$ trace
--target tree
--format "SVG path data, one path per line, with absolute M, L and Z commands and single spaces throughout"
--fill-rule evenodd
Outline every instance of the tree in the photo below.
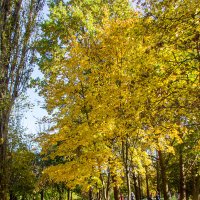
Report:
M 7 158 L 9 164 L 7 166 L 7 178 L 9 187 L 8 188 L 9 196 L 10 200 L 15 200 L 20 198 L 20 197 L 29 199 L 33 193 L 35 188 L 36 180 L 35 167 L 34 163 L 35 159 L 35 155 L 30 147 L 30 142 L 31 135 L 25 135 L 25 130 L 22 124 L 22 118 L 23 114 L 28 108 L 29 104 L 26 100 L 27 99 L 22 96 L 16 99 L 15 104 L 12 109 L 9 121 L 8 137 Z
M 1 27 L 0 36 L 0 67 L 1 65 L 0 74 L 0 137 L 1 141 L 0 146 L 0 199 L 5 200 L 8 190 L 7 154 L 8 138 L 8 127 L 10 115 L 11 111 L 16 99 L 25 89 L 27 85 L 27 82 L 30 77 L 30 72 L 31 74 L 34 58 L 34 52 L 33 43 L 36 32 L 35 31 L 38 13 L 44 1 L 40 0 L 31 0 L 27 1 L 19 0 L 14 1 L 8 0 L 0 0 L 0 29 Z
M 143 12 L 130 12 L 128 6 L 128 15 L 122 17 L 114 10 L 110 11 L 109 6 L 117 2 L 106 3 L 101 16 L 88 18 L 89 10 L 96 8 L 94 2 L 86 7 L 88 0 L 82 5 L 71 3 L 65 5 L 61 3 L 52 9 L 50 20 L 43 25 L 44 39 L 40 41 L 38 49 L 42 56 L 40 65 L 45 75 L 44 83 L 41 94 L 46 98 L 47 108 L 53 114 L 55 122 L 54 134 L 46 136 L 43 145 L 43 151 L 54 160 L 60 159 L 61 163 L 49 167 L 44 171 L 56 182 L 65 182 L 70 187 L 74 187 L 78 184 L 82 185 L 83 190 L 90 191 L 90 198 L 97 187 L 105 190 L 105 179 L 109 188 L 112 184 L 115 198 L 118 199 L 118 189 L 125 182 L 129 200 L 131 187 L 131 168 L 133 172 L 135 187 L 137 175 L 139 188 L 146 186 L 147 194 L 155 187 L 149 173 L 155 171 L 150 166 L 150 158 L 154 157 L 154 152 L 159 152 L 155 159 L 160 163 L 155 167 L 159 171 L 164 199 L 168 200 L 169 169 L 167 165 L 169 157 L 176 153 L 175 149 L 183 140 L 184 118 L 198 125 L 198 90 L 199 65 L 198 54 L 198 42 L 196 38 L 199 26 L 197 22 L 199 13 L 197 7 L 196 1 L 191 2 L 175 1 L 151 1 L 143 2 Z M 180 176 L 182 176 L 183 162 L 180 152 Z M 188 43 L 189 38 L 196 48 L 192 49 Z M 72 23 L 78 19 L 79 27 Z M 124 10 L 120 7 L 117 11 L 122 14 Z M 53 35 L 49 30 L 58 30 Z M 184 4 L 188 5 L 187 9 L 183 10 Z M 189 137 L 186 131 L 184 137 Z M 146 174 L 146 184 L 143 183 Z M 63 11 L 61 16 L 58 11 Z M 197 24 L 194 29 L 193 24 Z
M 25 148 L 23 149 L 17 149 L 16 151 L 12 152 L 10 160 L 11 163 L 11 167 L 9 169 L 10 178 L 9 182 L 10 186 L 9 188 L 10 198 L 12 200 L 16 198 L 21 196 L 24 198 L 33 195 L 33 194 L 35 187 L 36 181 L 36 177 L 34 173 L 34 165 L 33 165 L 35 157 L 34 153 Z
M 158 67 L 160 71 L 163 70 L 163 79 L 159 94 L 160 100 L 156 109 L 160 111 L 155 114 L 166 124 L 170 122 L 174 127 L 175 123 L 178 128 L 177 132 L 179 136 L 179 142 L 185 137 L 187 137 L 187 132 L 183 131 L 184 121 L 193 121 L 193 126 L 199 124 L 198 120 L 194 122 L 194 119 L 199 119 L 199 103 L 197 94 L 199 93 L 199 21 L 198 23 L 199 14 L 198 1 L 163 1 L 158 1 L 160 2 L 150 1 L 146 1 L 142 4 L 145 11 L 145 18 L 151 19 L 153 26 L 148 30 L 152 30 L 152 34 L 156 34 L 154 47 L 151 48 L 156 50 L 156 55 L 158 59 Z M 180 147 L 180 181 L 181 179 L 180 188 L 180 198 L 185 200 L 184 189 L 184 168 L 183 170 L 184 163 L 182 151 L 185 148 L 183 143 Z M 167 199 L 167 191 L 163 191 L 164 193 L 165 199 Z M 155 123 L 155 118 L 153 118 L 153 119 Z M 166 186 L 162 187 L 166 189 Z
M 107 147 L 111 144 L 104 144 L 102 140 L 104 136 L 96 133 L 96 138 L 91 136 L 98 127 L 92 127 L 89 118 L 89 110 L 92 109 L 90 105 L 84 101 L 89 99 L 84 95 L 88 95 L 86 78 L 91 76 L 89 68 L 83 69 L 83 75 L 80 70 L 80 76 L 73 73 L 73 64 L 78 57 L 74 57 L 69 66 L 69 73 L 66 77 L 60 70 L 61 79 L 55 82 L 55 79 L 49 73 L 55 73 L 54 77 L 58 77 L 57 71 L 54 71 L 53 67 L 55 57 L 63 57 L 67 61 L 65 52 L 74 53 L 75 47 L 71 45 L 73 39 L 74 45 L 78 44 L 83 47 L 82 50 L 85 51 L 90 45 L 90 40 L 96 33 L 94 28 L 95 23 L 101 25 L 103 22 L 105 14 L 114 19 L 119 17 L 124 18 L 126 17 L 125 12 L 129 10 L 126 6 L 128 2 L 124 1 L 119 7 L 125 7 L 124 11 L 118 10 L 119 1 L 113 1 L 112 4 L 100 2 L 103 8 L 100 13 L 100 17 L 97 12 L 96 1 L 86 8 L 84 7 L 88 3 L 83 4 L 81 11 L 77 6 L 73 4 L 76 1 L 71 1 L 70 3 L 64 6 L 60 4 L 52 10 L 51 19 L 56 19 L 44 24 L 45 39 L 41 41 L 39 50 L 42 56 L 43 56 L 40 65 L 45 75 L 45 86 L 50 87 L 53 83 L 55 90 L 50 94 L 50 89 L 45 89 L 43 93 L 48 103 L 48 110 L 53 110 L 58 106 L 62 105 L 64 109 L 65 100 L 60 104 L 60 101 L 56 106 L 52 101 L 56 94 L 61 95 L 66 95 L 62 92 L 66 89 L 70 92 L 67 97 L 66 102 L 71 108 L 73 110 L 65 110 L 70 114 L 66 115 L 64 110 L 62 114 L 58 112 L 55 116 L 55 121 L 59 124 L 60 134 L 52 136 L 52 141 L 55 141 L 54 145 L 54 152 L 60 151 L 68 145 L 68 154 L 65 159 L 66 165 L 60 165 L 60 172 L 64 169 L 73 170 L 67 174 L 74 175 L 73 168 L 74 165 L 84 173 L 80 176 L 78 173 L 73 184 L 82 183 L 86 184 L 88 178 L 91 185 L 95 183 L 90 177 L 91 175 L 96 182 L 100 178 L 100 174 L 103 161 L 108 162 L 108 158 L 111 153 L 111 148 Z M 69 140 L 65 139 L 65 142 L 55 142 L 61 140 L 57 136 L 64 136 L 68 128 L 67 126 L 71 126 L 71 131 L 69 130 L 68 136 Z M 70 187 L 71 186 L 69 182 L 75 178 L 72 177 L 65 177 L 60 174 L 57 178 L 63 178 L 63 181 L 67 180 Z M 49 31 L 51 28 L 60 30 L 54 35 L 49 35 Z M 80 144 L 77 144 L 77 139 L 79 135 L 81 138 L 83 133 L 85 137 L 85 141 L 80 141 Z M 66 30 L 66 25 L 63 26 L 63 17 L 65 22 L 69 24 L 70 29 Z M 89 18 L 86 13 L 86 19 L 83 18 L 82 12 L 92 14 Z M 94 166 L 99 166 L 99 170 L 94 174 Z M 56 178 L 53 173 L 52 173 L 56 168 L 53 167 L 49 172 L 50 173 Z M 73 105 L 74 102 L 80 102 L 81 106 Z M 61 128 L 64 121 L 68 123 L 65 127 Z M 62 17 L 58 14 L 58 10 L 63 12 Z M 61 93 L 58 92 L 59 88 L 57 86 L 62 86 Z M 57 44 L 57 38 L 60 38 L 61 43 Z M 46 47 L 52 44 L 46 53 Z M 108 118 L 105 123 L 105 125 L 110 123 Z M 77 134 L 77 138 L 72 139 L 74 134 Z M 116 174 L 117 170 L 116 169 L 111 171 Z M 70 24 L 75 20 L 77 24 Z M 74 87 L 78 80 L 77 88 Z M 103 155 L 99 154 L 100 148 Z M 88 145 L 91 145 L 91 149 L 88 149 Z M 99 127 L 104 125 L 100 122 Z M 52 143 L 49 142 L 51 150 Z M 86 172 L 88 173 L 86 177 L 84 177 Z M 78 23 L 80 27 L 76 27 Z M 98 39 L 94 42 L 98 43 Z M 82 108 L 80 114 L 80 106 Z M 62 120 L 63 116 L 66 120 Z M 68 140 L 69 144 L 65 144 Z M 87 166 L 90 162 L 91 166 Z M 66 69 L 63 68 L 63 73 Z M 110 143 L 113 143 L 112 138 Z M 66 156 L 64 154 L 59 156 Z M 94 15 L 95 12 L 98 15 Z M 77 23 L 77 17 L 79 19 Z M 89 23 L 93 20 L 93 23 Z M 78 68 L 76 65 L 78 74 Z M 78 81 L 83 78 L 80 82 Z

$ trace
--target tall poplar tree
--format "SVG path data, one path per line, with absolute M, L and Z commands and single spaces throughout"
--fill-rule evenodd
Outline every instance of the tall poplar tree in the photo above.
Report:
M 8 136 L 8 127 L 10 115 L 11 111 L 16 99 L 25 89 L 27 85 L 27 81 L 29 80 L 31 72 L 33 68 L 34 56 L 34 52 L 33 42 L 36 35 L 36 29 L 38 18 L 38 14 L 43 4 L 43 0 L 0 0 L 0 199 L 5 200 L 7 195 L 8 188 L 7 165 L 8 165 L 7 158 Z

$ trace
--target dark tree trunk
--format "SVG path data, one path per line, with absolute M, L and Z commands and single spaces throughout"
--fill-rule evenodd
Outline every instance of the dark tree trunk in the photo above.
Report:
M 114 198 L 115 200 L 119 200 L 119 190 L 117 186 L 114 186 L 113 188 L 114 194 Z
M 167 186 L 166 171 L 165 165 L 164 163 L 163 156 L 161 151 L 158 151 L 159 159 L 161 173 L 162 185 L 162 191 L 164 198 L 164 200 L 168 200 L 168 195 Z
M 17 200 L 17 198 L 13 193 L 11 190 L 10 195 L 10 200 Z
M 135 196 L 136 200 L 139 200 L 140 199 L 139 190 L 139 186 L 137 184 L 137 178 L 134 172 L 133 177 L 133 179 L 135 192 Z
M 112 181 L 114 185 L 113 187 L 114 197 L 115 200 L 119 200 L 119 189 L 116 183 L 116 181 L 115 176 L 112 176 Z
M 89 198 L 87 199 L 92 200 L 93 200 L 93 194 L 92 196 L 93 191 L 92 193 L 92 188 L 90 188 L 89 193 Z
M 67 199 L 70 200 L 70 189 L 68 187 L 67 194 Z
M 195 200 L 199 200 L 200 198 L 200 175 L 196 175 L 197 173 L 196 171 L 193 176 L 193 187 L 192 194 L 193 198 L 191 199 Z
M 97 193 L 96 198 L 97 200 L 101 200 L 102 191 L 100 189 Z
M 182 150 L 181 148 L 183 147 L 180 147 L 179 163 L 180 179 L 179 190 L 180 188 L 180 200 L 186 200 L 186 187 L 184 173 L 184 166 L 183 161 Z
M 130 172 L 129 167 L 130 169 L 129 165 L 128 154 L 129 156 L 128 152 L 129 154 L 129 149 L 128 138 L 126 138 L 126 142 L 125 149 L 126 150 L 125 153 L 125 164 L 126 174 L 127 188 L 128 192 L 127 190 L 128 194 L 128 200 L 131 200 L 131 192 L 130 177 Z
M 43 200 L 44 200 L 44 190 L 41 190 L 40 195 L 40 199 Z
M 156 166 L 156 170 L 157 178 L 156 176 L 157 182 L 156 180 L 157 184 L 157 191 L 160 195 L 160 175 L 159 171 L 160 173 L 159 166 L 159 159 L 158 152 L 155 154 L 157 155 Z
M 141 181 L 140 176 L 138 176 L 138 180 L 139 192 L 139 199 L 142 199 L 142 194 L 141 185 Z
M 7 154 L 7 145 L 8 127 L 8 118 L 9 111 L 7 111 L 8 114 L 4 114 L 6 113 L 5 111 L 0 113 L 0 149 L 0 198 L 1 200 L 5 200 L 7 199 L 8 187 L 8 178 Z

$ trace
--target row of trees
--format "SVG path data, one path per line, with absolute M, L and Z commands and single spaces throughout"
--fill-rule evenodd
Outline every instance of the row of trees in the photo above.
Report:
M 45 77 L 41 84 L 41 95 L 45 97 L 47 109 L 52 115 L 53 126 L 50 134 L 45 134 L 40 139 L 44 155 L 54 163 L 43 171 L 55 182 L 63 183 L 70 188 L 80 187 L 83 196 L 86 191 L 90 199 L 109 199 L 112 192 L 115 200 L 119 199 L 120 192 L 126 194 L 131 200 L 131 191 L 134 191 L 137 200 L 159 190 L 165 200 L 169 199 L 170 193 L 178 192 L 181 200 L 191 198 L 197 200 L 199 193 L 199 143 L 199 74 L 200 48 L 199 44 L 200 28 L 199 20 L 200 14 L 198 0 L 174 0 L 130 2 L 126 0 L 103 1 L 99 0 L 91 1 L 86 0 L 82 1 L 72 0 L 67 2 L 61 1 L 51 6 L 49 19 L 42 26 L 43 35 L 38 44 L 38 50 L 41 56 L 39 65 Z
M 200 48 L 199 44 L 200 36 L 200 8 L 197 0 L 167 0 L 157 1 L 153 0 L 133 2 L 126 0 L 89 0 L 53 1 L 49 2 L 50 10 L 49 18 L 42 24 L 40 38 L 34 43 L 37 34 L 38 14 L 44 2 L 40 0 L 17 1 L 0 0 L 1 11 L 0 16 L 0 43 L 1 47 L 0 56 L 0 200 L 35 199 L 72 199 L 72 191 L 78 195 L 80 199 L 119 199 L 120 194 L 126 195 L 130 199 L 133 191 L 137 200 L 159 191 L 165 200 L 178 191 L 181 200 L 191 198 L 195 200 L 199 199 L 200 189 L 199 155 L 200 149 L 199 118 Z M 17 99 L 26 88 L 35 60 L 35 46 L 40 55 L 37 60 L 41 70 L 44 74 L 44 78 L 39 84 L 41 95 L 46 99 L 46 108 L 51 115 L 50 121 L 53 127 L 38 138 L 42 148 L 42 155 L 33 152 L 29 147 L 20 124 L 22 107 L 18 108 Z M 14 107 L 17 111 L 13 117 Z

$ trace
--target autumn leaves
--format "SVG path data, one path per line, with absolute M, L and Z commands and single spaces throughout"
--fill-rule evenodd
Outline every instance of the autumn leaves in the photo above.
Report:
M 59 4 L 59 8 L 66 18 L 64 22 L 56 6 L 52 8 L 49 20 L 42 26 L 47 41 L 41 40 L 39 51 L 42 55 L 41 68 L 45 76 L 45 85 L 42 90 L 50 112 L 54 112 L 53 117 L 55 124 L 55 133 L 42 143 L 53 160 L 57 157 L 62 157 L 62 162 L 58 162 L 53 166 L 48 167 L 45 171 L 55 182 L 65 182 L 68 187 L 74 187 L 78 184 L 87 190 L 92 187 L 99 190 L 106 187 L 105 181 L 112 181 L 115 187 L 121 186 L 125 176 L 127 180 L 127 188 L 130 188 L 130 174 L 137 176 L 145 176 L 147 168 L 153 163 L 152 156 L 157 156 L 156 151 L 166 154 L 175 154 L 177 146 L 185 140 L 187 134 L 197 134 L 190 124 L 197 124 L 197 109 L 199 105 L 197 98 L 199 72 L 198 67 L 198 40 L 190 41 L 195 47 L 188 45 L 187 36 L 184 32 L 192 35 L 199 29 L 199 25 L 192 27 L 192 23 L 197 23 L 197 18 L 190 17 L 188 22 L 181 23 L 176 19 L 182 4 L 168 5 L 163 2 L 148 5 L 142 13 L 134 11 L 125 0 L 120 7 L 116 8 L 117 1 L 107 4 L 102 2 L 103 11 L 92 0 L 79 4 L 73 1 L 67 5 Z M 196 11 L 187 9 L 183 11 L 183 17 L 189 18 L 187 14 Z M 68 30 L 54 34 L 50 31 L 59 30 Z M 161 184 L 167 184 L 165 178 Z M 147 8 L 152 9 L 149 15 Z M 88 11 L 89 15 L 82 15 Z M 163 187 L 164 194 L 167 188 Z M 129 197 L 131 191 L 127 190 Z M 159 169 L 149 169 L 154 171 Z

